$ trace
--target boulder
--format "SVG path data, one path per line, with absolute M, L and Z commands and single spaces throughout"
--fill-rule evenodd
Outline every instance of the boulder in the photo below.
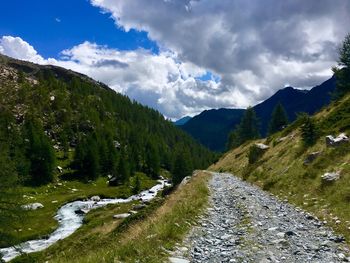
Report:
M 349 138 L 348 137 L 345 133 L 342 133 L 335 138 L 331 135 L 326 136 L 326 145 L 329 147 L 335 147 L 349 142 Z
M 114 176 L 114 178 L 113 176 L 110 180 L 109 178 L 108 185 L 111 186 L 117 186 L 118 184 L 118 178 Z
M 124 214 L 119 214 L 113 215 L 113 219 L 123 219 L 128 217 L 131 215 L 128 213 L 122 213 Z
M 134 205 L 133 208 L 135 210 L 140 210 L 145 208 L 147 206 L 144 204 L 136 204 L 138 205 Z
M 88 213 L 90 211 L 86 209 L 77 209 L 79 210 L 75 210 L 74 212 L 79 215 L 84 215 Z
M 321 153 L 321 151 L 315 151 L 317 152 L 313 152 L 307 155 L 306 159 L 304 161 L 304 165 L 307 165 L 313 162 Z
M 339 179 L 340 177 L 340 171 L 336 171 L 338 172 L 332 172 L 326 173 L 320 177 L 325 181 L 335 181 Z
M 255 145 L 258 149 L 262 150 L 266 150 L 270 148 L 269 146 L 262 143 L 256 143 Z
M 90 200 L 96 202 L 98 202 L 102 199 L 98 196 L 92 196 L 90 199 Z
M 23 208 L 21 209 L 28 210 L 35 210 L 40 209 L 44 207 L 44 205 L 40 203 L 31 203 L 29 204 L 24 205 L 20 206 Z

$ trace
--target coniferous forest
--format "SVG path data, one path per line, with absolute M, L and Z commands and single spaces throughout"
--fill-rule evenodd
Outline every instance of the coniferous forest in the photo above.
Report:
M 210 164 L 214 156 L 211 152 L 200 145 L 156 111 L 131 100 L 127 97 L 117 93 L 106 86 L 87 77 L 61 68 L 50 66 L 41 66 L 26 62 L 18 61 L 1 55 L 0 66 L 1 71 L 0 104 L 0 140 L 2 153 L 0 157 L 10 168 L 5 176 L 15 178 L 20 184 L 31 185 L 41 185 L 53 181 L 59 172 L 56 164 L 57 158 L 64 159 L 69 164 L 60 176 L 65 179 L 76 179 L 84 181 L 94 180 L 101 176 L 108 176 L 116 178 L 116 183 L 121 184 L 128 180 L 129 176 L 137 172 L 143 172 L 153 178 L 157 178 L 161 169 L 173 171 L 177 155 L 183 151 L 188 158 L 181 160 L 188 163 L 182 165 L 197 168 L 204 168 Z

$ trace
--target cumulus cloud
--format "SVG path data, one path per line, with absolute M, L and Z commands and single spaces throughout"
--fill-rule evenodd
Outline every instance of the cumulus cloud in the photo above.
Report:
M 155 41 L 161 46 L 171 50 L 176 53 L 180 60 L 192 63 L 202 68 L 208 69 L 221 77 L 220 90 L 224 93 L 229 92 L 239 97 L 231 98 L 230 106 L 244 106 L 255 103 L 269 96 L 279 89 L 286 85 L 291 85 L 304 88 L 311 87 L 325 80 L 331 75 L 331 66 L 335 64 L 337 56 L 337 46 L 347 32 L 350 21 L 350 2 L 346 0 L 286 0 L 282 1 L 270 0 L 234 0 L 222 0 L 218 1 L 206 0 L 117 0 L 91 0 L 92 5 L 100 8 L 105 12 L 111 13 L 118 27 L 122 27 L 127 31 L 131 29 L 142 30 L 148 32 L 150 38 Z

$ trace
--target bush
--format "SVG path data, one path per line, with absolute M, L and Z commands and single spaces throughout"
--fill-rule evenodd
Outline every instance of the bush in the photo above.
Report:
M 261 157 L 264 153 L 265 152 L 256 146 L 254 145 L 249 148 L 248 156 L 248 160 L 249 164 L 253 164 L 257 162 Z

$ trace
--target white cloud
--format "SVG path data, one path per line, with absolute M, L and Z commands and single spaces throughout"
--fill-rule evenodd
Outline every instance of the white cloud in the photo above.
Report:
M 231 98 L 230 106 L 244 106 L 255 103 L 266 98 L 287 84 L 297 87 L 311 87 L 320 83 L 332 75 L 330 67 L 336 64 L 337 46 L 349 29 L 350 19 L 350 2 L 346 0 L 285 0 L 281 1 L 273 0 L 222 0 L 218 1 L 206 0 L 160 0 L 90 0 L 92 5 L 98 7 L 111 14 L 115 21 L 116 25 L 127 30 L 133 29 L 146 31 L 152 40 L 176 53 L 179 59 L 209 70 L 220 76 L 222 80 L 219 88 L 224 94 L 228 91 L 238 97 Z
M 3 36 L 0 40 L 0 52 L 14 58 L 31 61 L 37 63 L 43 63 L 44 61 L 43 57 L 42 57 L 36 53 L 38 52 L 30 45 L 29 44 L 18 37 L 7 36 Z

